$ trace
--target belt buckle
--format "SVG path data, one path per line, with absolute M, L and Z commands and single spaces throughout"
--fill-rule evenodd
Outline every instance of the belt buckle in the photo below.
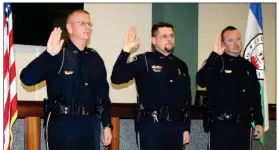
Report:
M 233 114 L 230 114 L 224 113 L 224 116 L 226 120 L 227 120 L 231 119 L 232 115 Z
M 82 115 L 88 115 L 89 113 L 85 111 L 84 107 L 82 107 Z

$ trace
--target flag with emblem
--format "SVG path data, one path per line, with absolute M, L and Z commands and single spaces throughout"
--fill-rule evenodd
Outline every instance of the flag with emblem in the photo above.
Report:
M 269 128 L 269 127 L 268 104 L 266 86 L 265 65 L 264 61 L 263 30 L 262 8 L 261 3 L 251 3 L 250 5 L 248 18 L 246 30 L 245 45 L 244 58 L 250 61 L 256 67 L 257 77 L 258 77 L 261 88 L 261 99 L 262 111 L 264 119 L 264 128 L 266 132 Z M 262 138 L 260 142 L 264 143 L 264 138 Z
M 17 117 L 17 96 L 16 81 L 16 77 L 15 56 L 14 51 L 13 34 L 12 17 L 12 13 L 11 4 L 9 3 L 4 3 L 4 56 L 4 138 L 3 136 L 4 143 L 4 150 L 11 150 L 12 148 L 12 143 L 13 139 L 12 132 L 12 127 Z

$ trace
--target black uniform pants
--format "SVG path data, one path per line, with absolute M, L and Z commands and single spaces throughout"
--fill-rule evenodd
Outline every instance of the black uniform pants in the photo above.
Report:
M 96 115 L 80 116 L 59 116 L 55 117 L 50 114 L 50 118 L 47 125 L 45 130 L 46 132 L 46 142 L 48 150 L 99 150 L 100 148 L 100 121 L 98 116 Z
M 210 150 L 251 150 L 252 146 L 251 142 L 252 138 L 251 125 L 243 124 L 227 121 L 218 121 L 214 123 L 213 123 L 211 128 L 210 137 Z
M 140 146 L 141 150 L 182 150 L 183 144 L 183 132 L 184 126 L 183 128 L 184 123 L 158 123 L 144 122 L 140 124 L 139 134 L 140 138 Z

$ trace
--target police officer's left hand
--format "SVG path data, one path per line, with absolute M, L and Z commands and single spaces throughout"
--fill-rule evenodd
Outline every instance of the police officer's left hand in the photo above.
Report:
M 183 143 L 184 145 L 189 143 L 190 141 L 190 135 L 188 131 L 185 131 L 183 134 Z
M 106 127 L 104 129 L 104 136 L 102 138 L 102 142 L 104 146 L 108 146 L 111 142 L 112 138 L 112 134 L 111 129 L 112 128 Z
M 255 128 L 254 138 L 257 139 L 259 139 L 263 137 L 264 135 L 264 127 L 260 125 L 256 125 Z

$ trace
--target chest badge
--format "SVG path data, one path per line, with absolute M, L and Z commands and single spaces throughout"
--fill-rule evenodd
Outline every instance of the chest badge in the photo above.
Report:
M 73 74 L 73 71 L 64 71 L 65 75 L 69 75 Z
M 161 72 L 161 71 L 163 67 L 158 65 L 156 66 L 157 65 L 153 65 L 152 68 L 154 72 Z
M 225 70 L 225 73 L 229 73 L 228 74 L 232 73 L 232 70 Z

